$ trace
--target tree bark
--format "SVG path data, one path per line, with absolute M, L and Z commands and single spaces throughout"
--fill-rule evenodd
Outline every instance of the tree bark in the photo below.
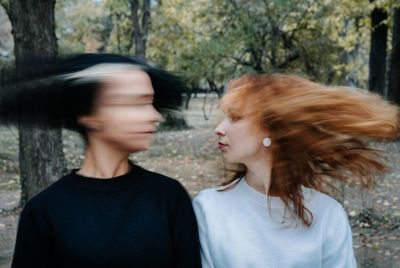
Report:
M 19 159 L 21 182 L 21 205 L 23 205 L 31 198 L 41 190 L 62 176 L 64 169 L 64 157 L 62 145 L 62 134 L 61 129 L 49 130 L 19 125 Z M 12 25 L 12 31 L 14 39 L 14 48 L 16 68 L 18 72 L 23 70 L 24 66 L 24 60 L 30 55 L 38 55 L 55 56 L 57 52 L 57 42 L 55 32 L 55 20 L 54 16 L 55 0 L 9 0 L 9 14 Z
M 133 25 L 134 29 L 134 33 L 135 55 L 144 59 L 146 58 L 146 47 L 149 29 L 151 21 L 150 10 L 150 0 L 143 0 L 141 5 L 139 4 L 139 0 L 130 0 L 131 12 L 131 18 Z
M 392 50 L 390 58 L 389 68 L 388 87 L 388 99 L 400 105 L 400 8 L 396 8 L 394 11 L 393 29 L 392 38 Z
M 362 39 L 360 35 L 360 21 L 361 17 L 355 17 L 353 18 L 349 18 L 345 20 L 343 31 L 343 35 L 345 36 L 349 34 L 349 29 L 355 26 L 356 30 L 356 42 L 353 49 L 349 52 L 346 52 L 343 56 L 342 61 L 347 65 L 351 64 L 352 68 L 346 72 L 342 72 L 341 79 L 346 86 L 351 87 L 360 88 L 360 83 L 357 72 L 360 66 L 358 64 L 354 65 L 353 63 L 358 61 L 356 60 L 360 57 L 362 45 Z
M 387 26 L 385 22 L 384 22 L 387 18 L 387 13 L 384 9 L 376 8 L 371 12 L 371 45 L 370 49 L 369 70 L 369 90 L 381 94 L 383 97 L 385 94 L 385 83 L 386 61 L 387 39 Z

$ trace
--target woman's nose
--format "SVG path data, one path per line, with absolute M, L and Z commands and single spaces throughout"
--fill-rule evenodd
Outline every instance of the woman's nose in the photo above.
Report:
M 221 124 L 219 125 L 215 128 L 214 133 L 220 137 L 225 136 L 225 133 L 221 127 Z
M 153 122 L 157 122 L 158 123 L 163 121 L 164 120 L 162 115 L 153 107 L 151 107 L 152 109 L 152 120 Z

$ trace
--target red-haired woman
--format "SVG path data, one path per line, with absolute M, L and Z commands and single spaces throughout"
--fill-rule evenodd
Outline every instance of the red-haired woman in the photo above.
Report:
M 352 242 L 352 235 L 347 216 L 342 206 L 332 198 L 321 192 L 332 180 L 349 181 L 359 180 L 364 187 L 372 186 L 374 172 L 386 171 L 386 167 L 377 151 L 367 146 L 368 139 L 385 140 L 399 135 L 399 111 L 397 107 L 388 103 L 378 96 L 357 90 L 325 86 L 294 76 L 275 74 L 257 75 L 246 75 L 230 83 L 226 94 L 221 101 L 221 107 L 227 117 L 214 129 L 219 139 L 219 147 L 227 163 L 240 164 L 237 172 L 220 187 L 202 191 L 195 199 L 194 204 L 200 231 L 203 267 L 223 268 L 264 267 L 336 267 L 351 268 L 356 266 Z

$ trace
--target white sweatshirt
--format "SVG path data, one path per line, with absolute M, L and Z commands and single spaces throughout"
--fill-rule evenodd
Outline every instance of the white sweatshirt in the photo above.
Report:
M 315 190 L 304 188 L 305 206 L 314 214 L 311 227 L 305 227 L 299 219 L 286 212 L 282 201 L 276 197 L 271 198 L 269 207 L 267 196 L 252 189 L 243 178 L 233 189 L 223 192 L 218 192 L 217 188 L 207 189 L 200 192 L 193 202 L 199 226 L 202 255 L 202 264 L 203 268 L 302 268 L 315 268 L 319 267 L 330 268 L 356 268 L 356 263 L 353 250 L 351 230 L 349 225 L 347 216 L 342 206 L 332 198 Z

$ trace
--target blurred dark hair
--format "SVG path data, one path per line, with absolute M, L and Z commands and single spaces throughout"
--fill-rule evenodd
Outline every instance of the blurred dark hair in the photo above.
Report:
M 78 117 L 92 113 L 93 103 L 102 82 L 101 74 L 87 77 L 80 75 L 94 66 L 121 64 L 134 67 L 144 71 L 150 76 L 155 93 L 154 100 L 154 107 L 161 112 L 179 109 L 182 102 L 182 93 L 185 89 L 183 82 L 178 76 L 151 65 L 142 60 L 120 55 L 108 54 L 80 54 L 65 57 L 49 58 L 36 56 L 27 58 L 18 64 L 17 68 L 10 69 L 3 71 L 0 93 L 0 123 L 8 125 L 22 124 L 27 125 L 33 125 L 48 128 L 56 128 L 61 127 L 75 131 L 86 137 L 86 129 L 76 121 Z

